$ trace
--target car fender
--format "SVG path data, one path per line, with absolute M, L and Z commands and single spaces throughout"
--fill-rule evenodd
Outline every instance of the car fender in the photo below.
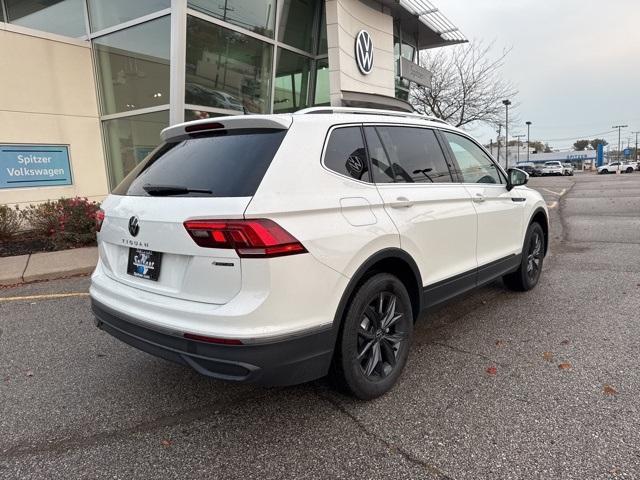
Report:
M 551 234 L 550 232 L 551 228 L 548 208 L 545 202 L 543 201 L 541 202 L 536 202 L 528 212 L 525 218 L 524 226 L 525 226 L 522 238 L 523 246 L 525 239 L 526 233 L 529 227 L 533 221 L 534 217 L 540 213 L 543 214 L 547 225 L 543 225 L 543 228 L 547 227 L 546 228 L 545 254 L 545 256 L 549 249 L 548 240 Z
M 413 274 L 413 280 L 415 281 L 420 293 L 414 303 L 414 318 L 422 310 L 422 291 L 423 285 L 421 275 L 417 264 L 411 255 L 407 252 L 399 248 L 393 247 L 389 247 L 381 250 L 368 257 L 354 273 L 346 287 L 338 305 L 334 318 L 333 325 L 336 330 L 340 327 L 343 316 L 351 298 L 356 289 L 366 277 L 368 273 L 374 265 L 383 260 L 392 259 L 396 259 L 404 261 L 410 268 Z

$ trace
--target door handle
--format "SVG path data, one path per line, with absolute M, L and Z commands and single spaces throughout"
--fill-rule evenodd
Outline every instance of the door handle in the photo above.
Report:
M 413 204 L 414 203 L 407 198 L 403 196 L 396 198 L 395 202 L 394 202 L 390 204 L 391 208 L 408 208 L 412 206 Z
M 474 197 L 473 196 L 473 201 L 477 203 L 480 203 L 485 201 L 485 196 L 481 193 L 476 193 Z

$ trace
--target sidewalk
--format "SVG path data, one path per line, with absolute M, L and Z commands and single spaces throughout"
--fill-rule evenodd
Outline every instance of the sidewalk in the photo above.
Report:
M 97 247 L 85 247 L 76 249 L 0 258 L 0 285 L 11 285 L 43 280 L 49 280 L 82 274 L 91 273 L 95 267 L 98 257 Z

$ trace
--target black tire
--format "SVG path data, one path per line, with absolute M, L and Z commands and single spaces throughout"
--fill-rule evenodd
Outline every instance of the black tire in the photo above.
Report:
M 528 291 L 534 288 L 538 283 L 542 270 L 544 258 L 545 246 L 545 242 L 543 230 L 539 223 L 535 222 L 529 226 L 526 234 L 522 252 L 522 260 L 518 270 L 503 277 L 503 281 L 508 288 L 515 291 Z
M 634 168 L 630 167 L 626 169 L 626 173 L 633 173 L 633 169 Z
M 607 174 L 609 173 L 607 169 L 604 169 L 599 173 L 603 174 Z
M 413 329 L 413 318 L 411 302 L 405 286 L 397 277 L 386 273 L 379 273 L 366 280 L 355 292 L 345 313 L 338 337 L 331 372 L 332 380 L 342 389 L 360 399 L 367 400 L 381 396 L 392 388 L 400 376 L 407 361 Z

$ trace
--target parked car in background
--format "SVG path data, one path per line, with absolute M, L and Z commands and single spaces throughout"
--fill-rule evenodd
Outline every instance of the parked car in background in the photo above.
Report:
M 622 173 L 632 173 L 636 167 L 634 165 L 622 162 L 617 161 L 597 167 L 597 171 L 599 174 L 616 173 L 619 171 Z
M 520 163 L 516 164 L 516 168 L 518 168 L 526 172 L 532 177 L 537 177 L 542 176 L 542 169 L 531 162 L 526 162 L 524 163 Z
M 243 105 L 241 101 L 235 97 L 225 92 L 211 89 L 196 83 L 187 82 L 185 85 L 187 103 L 238 111 L 243 111 Z
M 541 194 L 525 186 L 529 175 L 515 167 L 505 171 L 478 142 L 463 131 L 434 118 L 377 110 L 317 107 L 286 115 L 246 115 L 212 118 L 172 126 L 162 131 L 163 144 L 143 161 L 109 194 L 97 216 L 99 260 L 92 277 L 91 300 L 99 328 L 143 351 L 186 365 L 203 375 L 223 380 L 271 385 L 292 385 L 330 374 L 338 385 L 362 400 L 381 396 L 396 383 L 408 358 L 414 325 L 421 311 L 501 277 L 508 289 L 530 291 L 540 280 L 549 236 L 548 209 Z
M 564 165 L 559 161 L 546 161 L 541 173 L 545 176 L 550 175 L 564 175 L 565 169 Z
M 572 164 L 570 163 L 565 163 L 563 164 L 564 170 L 564 175 L 571 176 L 573 176 L 574 172 L 574 168 Z
M 627 164 L 632 166 L 633 168 L 634 166 L 634 170 L 639 170 L 640 172 L 640 162 L 636 161 L 629 161 L 631 162 L 627 162 Z

